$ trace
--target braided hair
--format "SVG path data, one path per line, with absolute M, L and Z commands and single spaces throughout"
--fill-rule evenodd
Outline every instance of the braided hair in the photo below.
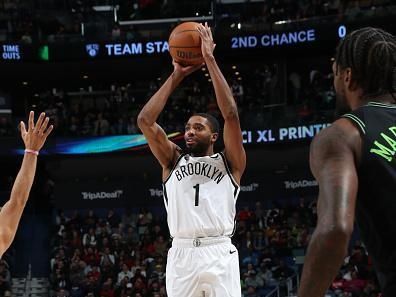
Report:
M 335 61 L 338 69 L 342 69 L 351 68 L 352 81 L 358 85 L 363 91 L 363 98 L 375 97 L 390 94 L 396 102 L 396 36 L 393 35 L 381 29 L 366 27 L 361 29 L 354 31 L 341 40 L 336 50 L 336 54 Z

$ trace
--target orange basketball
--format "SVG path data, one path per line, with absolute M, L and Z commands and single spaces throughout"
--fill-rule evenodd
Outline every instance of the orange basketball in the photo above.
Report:
M 189 65 L 193 65 L 202 64 L 204 61 L 202 56 L 201 47 L 201 39 L 199 33 L 196 28 L 199 24 L 195 22 L 186 22 L 181 24 L 174 28 L 169 38 L 169 51 L 173 59 L 177 62 L 185 66 Z

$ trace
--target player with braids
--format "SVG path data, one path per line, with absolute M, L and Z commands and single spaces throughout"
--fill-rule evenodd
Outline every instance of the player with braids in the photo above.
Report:
M 396 77 L 396 43 L 395 36 L 383 30 L 369 27 L 353 32 L 340 42 L 337 48 L 336 57 L 337 64 L 340 69 L 345 69 L 350 67 L 352 71 L 352 79 L 361 87 L 365 97 L 376 97 L 385 94 L 390 94 L 396 100 L 395 94 L 396 92 L 396 85 L 395 81 Z
M 310 158 L 311 169 L 319 184 L 318 211 L 318 221 L 307 250 L 298 297 L 323 297 L 337 274 L 347 251 L 355 220 L 363 241 L 373 262 L 383 297 L 390 297 L 396 295 L 396 250 L 392 241 L 396 236 L 396 118 L 396 38 L 391 34 L 377 28 L 363 28 L 347 35 L 339 44 L 333 64 L 334 86 L 337 97 L 337 112 L 346 112 L 328 128 L 324 130 L 315 137 L 311 145 Z

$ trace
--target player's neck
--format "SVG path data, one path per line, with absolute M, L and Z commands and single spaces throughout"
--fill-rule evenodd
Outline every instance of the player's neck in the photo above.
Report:
M 395 104 L 396 102 L 396 96 L 394 97 L 393 98 L 391 94 L 387 94 L 373 97 L 374 96 L 363 96 L 360 94 L 354 93 L 356 94 L 350 94 L 349 101 L 350 106 L 352 110 L 354 110 L 362 106 L 366 105 L 370 102 L 375 102 L 389 104 Z
M 359 96 L 354 97 L 351 101 L 351 109 L 354 110 L 362 106 L 366 105 L 370 102 L 376 102 L 386 104 L 395 104 L 396 102 L 396 96 L 394 97 L 393 98 L 391 94 L 387 94 L 378 96 L 357 97 Z
M 385 94 L 380 96 L 372 97 L 368 98 L 367 102 L 375 102 L 387 104 L 395 104 L 396 102 L 396 95 L 395 93 L 392 97 L 392 94 Z
M 191 153 L 190 155 L 193 157 L 199 157 L 210 156 L 214 155 L 213 147 L 210 147 L 206 152 L 198 153 Z

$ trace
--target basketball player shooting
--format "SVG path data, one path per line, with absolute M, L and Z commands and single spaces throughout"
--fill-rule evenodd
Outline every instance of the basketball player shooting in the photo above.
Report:
M 185 126 L 184 136 L 186 147 L 185 153 L 174 143 L 169 141 L 164 131 L 156 122 L 170 95 L 186 76 L 198 69 L 201 65 L 184 67 L 173 61 L 174 71 L 166 81 L 144 106 L 138 117 L 138 125 L 145 136 L 152 152 L 162 166 L 164 201 L 168 216 L 168 225 L 173 239 L 171 248 L 168 253 L 166 272 L 167 293 L 169 297 L 209 297 L 213 296 L 230 297 L 241 297 L 238 253 L 230 238 L 234 231 L 235 207 L 241 177 L 245 169 L 246 157 L 242 142 L 242 136 L 236 103 L 232 95 L 231 90 L 217 64 L 213 54 L 215 46 L 210 28 L 199 23 L 198 29 L 202 42 L 202 54 L 212 80 L 218 105 L 225 122 L 223 135 L 225 148 L 223 152 L 214 153 L 213 148 L 219 134 L 219 125 L 216 119 L 208 114 L 196 114 L 190 117 Z
M 28 199 L 29 195 L 34 179 L 39 151 L 43 146 L 48 136 L 51 132 L 53 128 L 52 124 L 48 128 L 49 118 L 45 117 L 45 113 L 41 113 L 35 125 L 34 120 L 34 113 L 32 110 L 29 115 L 28 126 L 27 131 L 24 122 L 20 123 L 21 136 L 25 145 L 25 152 L 21 167 L 12 189 L 10 198 L 1 209 L 0 214 L 0 258 L 11 244 L 15 236 L 19 222 Z
M 349 34 L 339 43 L 333 65 L 334 85 L 337 96 L 337 108 L 339 113 L 344 115 L 316 136 L 311 145 L 310 158 L 311 169 L 319 184 L 318 213 L 318 223 L 310 241 L 305 261 L 298 297 L 323 297 L 339 270 L 346 255 L 355 220 L 359 228 L 362 239 L 373 262 L 383 297 L 391 297 L 396 295 L 396 252 L 393 240 L 396 235 L 395 217 L 396 213 L 396 48 L 396 37 L 382 30 L 368 27 L 360 29 Z

